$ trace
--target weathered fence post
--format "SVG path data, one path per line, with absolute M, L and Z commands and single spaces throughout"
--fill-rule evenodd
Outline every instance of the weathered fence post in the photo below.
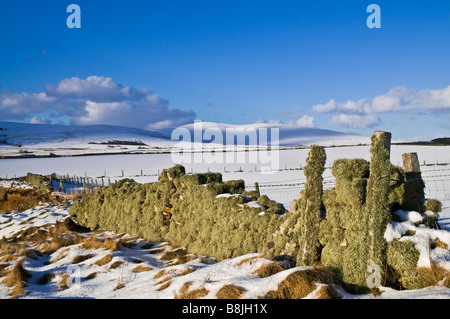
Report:
M 415 153 L 406 153 L 402 154 L 403 166 L 406 176 L 406 180 L 416 180 L 420 178 L 421 180 L 421 174 L 419 161 L 417 153 L 413 152 Z
M 260 192 L 259 183 L 257 182 L 255 182 L 254 186 L 255 184 L 255 191 L 257 192 L 258 196 L 260 196 Z

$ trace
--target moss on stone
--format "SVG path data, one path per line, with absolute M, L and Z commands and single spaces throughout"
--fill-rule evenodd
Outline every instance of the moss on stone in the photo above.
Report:
M 267 207 L 255 208 L 244 205 L 246 201 L 257 199 L 242 195 L 246 185 L 242 180 L 222 182 L 221 173 L 211 173 L 186 175 L 183 166 L 177 166 L 162 171 L 158 181 L 154 183 L 140 184 L 130 179 L 124 179 L 85 196 L 82 201 L 74 203 L 70 210 L 70 215 L 80 223 L 93 229 L 102 228 L 117 232 L 125 232 L 138 235 L 147 240 L 167 240 L 177 245 L 189 247 L 191 252 L 214 257 L 220 259 L 239 256 L 243 254 L 261 251 L 268 235 L 277 230 L 281 220 L 275 212 L 280 212 L 279 204 L 264 197 L 264 203 L 269 205 L 267 210 L 273 209 L 274 214 L 258 215 Z M 223 193 L 232 193 L 238 196 L 218 198 L 216 196 Z

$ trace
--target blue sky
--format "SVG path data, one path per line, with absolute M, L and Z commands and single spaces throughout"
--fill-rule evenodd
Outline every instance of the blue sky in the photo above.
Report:
M 279 121 L 301 126 L 322 128 L 368 135 L 375 130 L 392 131 L 394 139 L 429 139 L 450 134 L 450 2 L 446 0 L 420 1 L 210 1 L 117 1 L 51 0 L 41 1 L 3 0 L 0 4 L 0 120 L 42 123 L 112 124 L 151 129 L 162 129 L 188 123 L 195 119 L 236 124 L 245 124 L 260 121 Z M 373 2 L 381 7 L 381 29 L 371 29 L 366 26 L 367 6 Z M 81 29 L 68 29 L 66 7 L 73 2 L 81 7 Z

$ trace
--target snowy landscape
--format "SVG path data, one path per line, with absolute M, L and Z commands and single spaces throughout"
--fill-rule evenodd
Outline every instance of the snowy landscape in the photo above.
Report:
M 0 282 L 0 298 L 16 297 L 21 298 L 145 298 L 152 299 L 197 298 L 216 299 L 225 293 L 225 298 L 255 299 L 270 295 L 291 274 L 308 270 L 312 267 L 286 267 L 265 275 L 261 274 L 261 270 L 274 264 L 262 254 L 249 254 L 218 262 L 209 256 L 194 255 L 182 247 L 173 247 L 167 242 L 149 242 L 130 234 L 118 234 L 103 230 L 83 233 L 67 231 L 67 243 L 48 254 L 38 253 L 43 243 L 30 243 L 2 256 L 0 260 L 0 272 L 7 273 L 22 268 L 24 274 L 22 291 L 15 294 L 7 284 Z M 259 185 L 260 191 L 288 208 L 303 188 L 306 180 L 302 170 L 311 144 L 320 144 L 326 146 L 327 165 L 323 175 L 326 188 L 334 188 L 334 179 L 330 171 L 333 161 L 340 158 L 370 158 L 368 137 L 339 134 L 328 131 L 286 132 L 285 142 L 280 142 L 278 168 L 269 172 L 260 170 L 262 163 L 175 163 L 170 153 L 176 142 L 157 133 L 114 127 L 76 127 L 72 130 L 63 126 L 30 125 L 1 122 L 0 126 L 6 129 L 8 141 L 0 149 L 0 169 L 1 187 L 30 188 L 26 183 L 12 180 L 30 174 L 89 177 L 99 185 L 100 181 L 113 183 L 124 178 L 130 178 L 140 183 L 156 182 L 161 171 L 176 164 L 184 165 L 187 173 L 220 172 L 225 180 L 244 179 L 247 189 L 253 189 L 256 181 Z M 430 267 L 430 259 L 448 272 L 450 266 L 450 146 L 432 145 L 402 145 L 392 144 L 391 149 L 391 163 L 402 167 L 402 153 L 417 152 L 425 185 L 425 196 L 442 201 L 442 211 L 438 218 L 439 230 L 418 225 L 426 216 L 427 212 L 395 212 L 399 220 L 388 224 L 385 235 L 387 242 L 409 233 L 420 252 L 418 267 Z M 60 193 L 60 202 L 40 203 L 31 209 L 0 214 L 0 238 L 20 240 L 40 231 L 48 232 L 62 226 L 72 202 L 76 199 L 82 187 L 64 184 L 66 193 Z M 438 284 L 427 288 L 401 291 L 386 287 L 379 287 L 380 294 L 352 295 L 336 285 L 332 288 L 339 298 L 350 299 L 356 298 L 421 299 L 450 298 L 450 288 Z M 315 299 L 329 297 L 323 290 L 331 284 L 318 281 L 304 298 Z M 428 242 L 437 239 L 441 244 L 430 249 Z M 12 245 L 0 247 L 5 251 L 14 249 Z M 122 141 L 121 145 L 115 144 L 109 141 Z M 249 148 L 248 152 L 257 152 Z

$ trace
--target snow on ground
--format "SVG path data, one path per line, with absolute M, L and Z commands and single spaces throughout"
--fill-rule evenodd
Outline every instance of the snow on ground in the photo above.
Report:
M 202 298 L 214 299 L 219 289 L 227 285 L 234 285 L 244 290 L 242 299 L 255 299 L 265 295 L 268 291 L 275 290 L 280 282 L 293 272 L 308 269 L 303 267 L 291 268 L 265 278 L 259 277 L 255 272 L 260 266 L 272 262 L 259 254 L 249 254 L 218 262 L 206 256 L 196 256 L 188 253 L 186 262 L 178 263 L 162 258 L 165 252 L 181 249 L 172 247 L 169 243 L 159 242 L 147 242 L 137 237 L 126 234 L 116 234 L 106 231 L 97 231 L 80 235 L 87 237 L 94 235 L 103 242 L 106 238 L 126 242 L 120 250 L 112 251 L 105 248 L 84 248 L 82 243 L 67 246 L 60 248 L 50 255 L 41 255 L 25 258 L 24 268 L 32 275 L 27 281 L 26 294 L 19 298 L 87 298 L 110 299 L 124 298 L 167 299 L 179 297 L 183 288 L 189 283 L 189 291 L 200 289 L 208 290 Z M 0 237 L 10 238 L 30 227 L 47 229 L 68 217 L 68 206 L 54 205 L 43 203 L 26 211 L 0 215 Z M 397 211 L 400 222 L 393 222 L 388 226 L 385 236 L 387 240 L 399 238 L 409 230 L 416 233 L 411 236 L 403 236 L 402 240 L 406 238 L 413 240 L 421 250 L 420 266 L 429 266 L 428 247 L 425 242 L 436 238 L 450 246 L 450 231 L 431 229 L 413 224 L 421 221 L 427 215 L 414 212 Z M 450 299 L 450 288 L 437 286 L 418 290 L 398 291 L 385 287 L 380 287 L 381 295 L 351 295 L 338 287 L 338 292 L 343 299 L 369 299 L 374 298 L 385 299 Z M 436 246 L 430 253 L 432 258 L 445 269 L 450 270 L 450 251 Z M 10 288 L 0 283 L 0 298 L 9 298 Z M 45 284 L 39 283 L 44 274 L 54 273 L 53 277 Z M 86 260 L 73 264 L 75 256 L 90 256 Z M 98 262 L 110 254 L 111 260 L 104 265 Z M 0 265 L 10 264 L 11 269 L 15 261 L 7 262 L 0 260 Z M 59 288 L 62 281 L 68 282 L 65 289 Z M 313 292 L 305 298 L 318 298 Z M 24 187 L 23 183 L 17 187 Z
M 82 243 L 60 248 L 49 256 L 27 257 L 23 267 L 32 275 L 27 281 L 27 294 L 19 298 L 89 298 L 108 299 L 123 298 L 170 299 L 181 295 L 182 287 L 189 283 L 189 291 L 206 288 L 207 292 L 202 298 L 214 299 L 219 289 L 226 285 L 234 285 L 244 290 L 243 299 L 254 299 L 263 296 L 270 290 L 276 290 L 279 283 L 293 272 L 308 269 L 308 267 L 297 267 L 285 270 L 263 279 L 254 272 L 260 267 L 271 262 L 258 253 L 249 254 L 218 262 L 211 258 L 188 254 L 187 262 L 177 264 L 172 260 L 166 260 L 162 258 L 165 252 L 180 249 L 163 242 L 147 242 L 134 236 L 103 231 L 83 234 L 86 238 L 93 234 L 101 240 L 118 238 L 133 245 L 123 245 L 120 250 L 112 252 L 105 248 L 90 249 L 84 248 Z M 50 227 L 68 216 L 68 208 L 46 204 L 41 205 L 23 212 L 0 215 L 0 237 L 10 237 L 29 227 Z M 442 287 L 431 287 L 419 290 L 399 291 L 384 287 L 381 288 L 382 296 L 364 295 L 350 295 L 338 287 L 338 291 L 342 298 L 348 299 L 375 298 L 400 299 L 450 298 L 450 289 Z M 435 257 L 439 255 L 445 260 L 447 269 L 449 269 L 450 255 L 448 250 L 441 249 Z M 10 288 L 0 283 L 0 298 L 9 298 Z M 47 273 L 53 273 L 54 277 L 46 285 L 38 282 Z M 444 241 L 448 240 L 449 232 L 434 230 Z M 79 263 L 73 265 L 73 258 L 81 255 L 90 257 Z M 110 254 L 111 261 L 103 265 L 98 262 Z M 67 283 L 66 289 L 60 289 L 59 283 L 65 279 Z M 305 298 L 316 298 L 316 294 L 312 293 Z M 401 223 L 411 222 L 409 219 Z
M 24 298 L 97 298 L 101 299 L 124 298 L 172 299 L 179 295 L 183 285 L 189 284 L 189 291 L 204 289 L 208 291 L 204 298 L 216 298 L 217 291 L 225 285 L 234 285 L 244 290 L 243 299 L 254 299 L 265 295 L 268 291 L 277 289 L 279 283 L 293 272 L 307 269 L 311 267 L 295 267 L 264 278 L 259 277 L 255 272 L 260 266 L 272 262 L 259 254 L 249 254 L 219 262 L 205 256 L 189 255 L 188 261 L 178 264 L 162 258 L 165 252 L 175 250 L 166 242 L 147 242 L 134 236 L 104 231 L 84 234 L 86 238 L 93 234 L 101 240 L 119 238 L 133 244 L 121 246 L 121 249 L 113 252 L 105 248 L 91 249 L 84 248 L 82 243 L 60 248 L 52 254 L 27 258 L 23 266 L 31 274 L 31 278 L 27 279 L 27 294 L 19 297 Z M 68 216 L 68 208 L 43 204 L 26 211 L 0 215 L 0 237 L 9 238 L 29 227 L 43 227 L 47 229 Z M 0 284 L 0 298 L 9 298 L 10 289 L 3 284 Z M 46 284 L 38 283 L 44 274 L 54 273 L 54 277 Z M 69 286 L 61 290 L 58 283 L 65 279 L 64 274 L 71 274 L 66 280 Z M 87 256 L 91 257 L 75 265 L 72 260 L 77 256 Z M 103 266 L 99 261 L 111 254 L 111 260 Z

